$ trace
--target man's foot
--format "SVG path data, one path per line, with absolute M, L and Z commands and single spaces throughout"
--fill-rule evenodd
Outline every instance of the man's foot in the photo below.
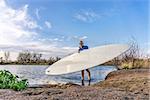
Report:
M 88 86 L 90 86 L 91 80 L 92 79 L 88 80 L 89 84 L 88 82 Z
M 82 86 L 84 86 L 84 80 L 82 80 Z

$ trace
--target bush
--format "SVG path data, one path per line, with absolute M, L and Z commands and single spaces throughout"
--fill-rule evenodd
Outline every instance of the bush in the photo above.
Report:
M 24 80 L 19 79 L 19 77 L 15 75 L 14 75 L 8 71 L 4 70 L 1 70 L 0 73 L 0 89 L 12 89 L 18 91 L 26 89 L 28 85 L 27 79 L 22 79 Z
M 131 62 L 129 63 L 124 63 L 121 65 L 122 69 L 131 69 L 132 67 L 132 63 Z

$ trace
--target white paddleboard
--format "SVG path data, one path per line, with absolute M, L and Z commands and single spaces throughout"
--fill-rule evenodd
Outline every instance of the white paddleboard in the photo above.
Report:
M 97 46 L 99 47 L 92 48 L 85 50 L 84 50 L 79 53 L 75 53 L 58 61 L 47 68 L 45 73 L 48 75 L 58 75 L 71 73 L 79 71 L 86 69 L 92 68 L 93 67 L 104 63 L 110 60 L 111 60 L 116 57 L 123 53 L 129 49 L 129 46 L 128 45 L 116 44 L 110 44 L 112 45 Z

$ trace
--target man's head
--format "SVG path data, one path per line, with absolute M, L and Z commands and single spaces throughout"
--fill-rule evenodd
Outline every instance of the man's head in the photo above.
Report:
M 82 40 L 80 40 L 79 45 L 82 46 L 84 45 L 82 44 L 84 44 Z

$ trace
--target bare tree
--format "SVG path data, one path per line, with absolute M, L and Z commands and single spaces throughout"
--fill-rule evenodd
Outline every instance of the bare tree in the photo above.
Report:
M 24 52 L 19 53 L 19 54 L 17 58 L 18 62 L 23 64 L 32 63 L 40 63 L 42 55 L 43 54 L 33 53 L 32 53 L 28 51 Z
M 132 65 L 134 68 L 136 59 L 138 59 L 140 55 L 139 52 L 139 47 L 137 43 L 133 42 L 129 50 L 128 49 L 128 53 L 127 51 L 122 57 L 122 60 L 125 62 L 132 62 Z
M 4 54 L 5 60 L 5 62 L 8 62 L 10 55 L 10 53 L 9 52 L 5 52 Z
M 3 57 L 0 57 L 0 63 L 3 63 Z

